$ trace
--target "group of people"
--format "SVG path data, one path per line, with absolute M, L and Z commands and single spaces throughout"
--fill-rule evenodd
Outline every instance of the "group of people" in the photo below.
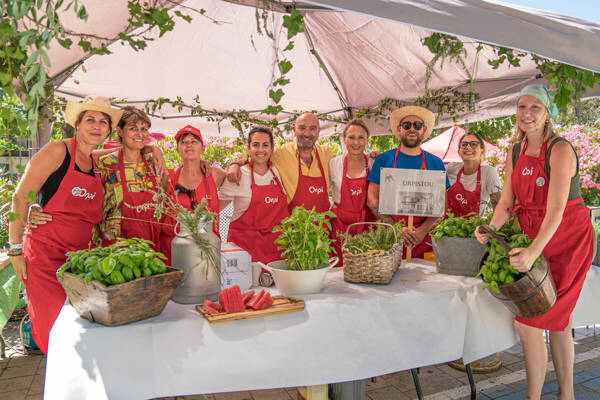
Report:
M 550 117 L 554 109 L 546 88 L 539 84 L 523 88 L 517 104 L 518 141 L 509 151 L 503 189 L 495 169 L 481 165 L 485 142 L 478 134 L 467 133 L 460 139 L 458 152 L 464 162 L 445 166 L 442 160 L 420 147 L 435 127 L 435 115 L 423 107 L 407 106 L 390 113 L 390 129 L 401 142 L 398 147 L 377 155 L 365 153 L 369 136 L 367 125 L 359 119 L 346 124 L 341 137 L 347 152 L 339 156 L 326 146 L 317 144 L 320 131 L 319 119 L 312 113 L 299 114 L 293 126 L 294 140 L 282 146 L 275 146 L 272 131 L 264 126 L 253 127 L 247 134 L 247 157 L 230 164 L 225 171 L 219 168 L 205 169 L 202 159 L 205 145 L 201 132 L 188 124 L 174 136 L 183 165 L 174 170 L 167 170 L 159 148 L 146 145 L 150 120 L 143 111 L 130 106 L 121 110 L 111 107 L 107 100 L 99 97 L 67 105 L 66 119 L 75 129 L 75 138 L 51 142 L 32 158 L 15 193 L 12 211 L 21 217 L 10 223 L 11 260 L 20 279 L 26 284 L 34 339 L 46 353 L 49 331 L 65 300 L 65 295 L 54 274 L 65 259 L 65 252 L 87 247 L 89 242 L 108 244 L 120 237 L 142 237 L 153 241 L 155 248 L 169 256 L 174 221 L 156 221 L 153 215 L 152 195 L 160 187 L 190 211 L 206 198 L 210 211 L 216 212 L 233 202 L 233 215 L 227 239 L 248 251 L 254 261 L 270 262 L 280 258 L 280 251 L 273 242 L 278 236 L 271 230 L 298 205 L 321 212 L 331 209 L 335 215 L 331 222 L 335 249 L 341 257 L 340 234 L 352 223 L 380 220 L 387 222 L 399 221 L 406 216 L 379 214 L 380 168 L 446 170 L 447 208 L 453 215 L 483 214 L 489 203 L 495 210 L 490 226 L 498 230 L 516 211 L 522 228 L 534 241 L 528 249 L 512 249 L 511 264 L 520 271 L 527 271 L 542 252 L 549 259 L 558 294 L 556 305 L 547 314 L 531 319 L 518 318 L 515 325 L 523 343 L 528 379 L 528 398 L 540 398 L 547 356 L 542 336 L 542 329 L 551 329 L 551 346 L 562 397 L 572 398 L 573 343 L 570 334 L 570 318 L 592 258 L 593 234 L 590 220 L 579 193 L 578 158 L 572 146 L 553 132 Z M 414 218 L 414 226 L 403 228 L 402 239 L 416 258 L 431 250 L 429 232 L 437 218 Z M 96 150 L 111 132 L 115 125 L 122 145 L 118 150 Z M 41 210 L 27 224 L 28 206 L 27 195 L 31 191 L 36 192 Z M 477 231 L 480 242 L 486 242 L 487 236 Z

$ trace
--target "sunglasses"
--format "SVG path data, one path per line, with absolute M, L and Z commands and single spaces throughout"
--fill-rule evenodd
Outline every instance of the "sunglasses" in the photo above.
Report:
M 194 209 L 197 204 L 195 201 L 195 190 L 185 188 L 185 187 L 178 183 L 175 187 L 176 194 L 180 193 L 188 196 L 190 200 L 191 204 L 191 208 Z
M 471 148 L 475 148 L 480 146 L 480 143 L 477 141 L 473 141 L 469 142 L 463 141 L 462 143 L 461 141 L 460 147 L 464 149 L 468 147 L 466 146 L 470 146 Z
M 421 130 L 424 125 L 424 123 L 416 121 L 412 122 L 408 121 L 404 122 L 403 122 L 399 125 L 405 130 L 410 130 L 412 125 L 412 128 L 413 126 L 415 130 Z

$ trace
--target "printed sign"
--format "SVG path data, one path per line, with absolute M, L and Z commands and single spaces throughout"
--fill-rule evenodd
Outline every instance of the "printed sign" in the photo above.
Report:
M 380 174 L 379 213 L 384 214 L 432 217 L 440 217 L 444 215 L 446 188 L 446 171 L 441 171 L 389 168 L 382 168 Z

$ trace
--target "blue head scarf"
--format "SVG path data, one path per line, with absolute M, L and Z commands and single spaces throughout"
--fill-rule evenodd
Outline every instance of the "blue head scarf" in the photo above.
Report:
M 558 110 L 554 102 L 553 103 L 554 96 L 550 95 L 550 94 L 546 86 L 542 84 L 534 84 L 526 86 L 522 89 L 518 97 L 517 102 L 522 96 L 527 95 L 532 96 L 538 99 L 546 108 L 549 114 L 551 119 L 558 114 Z

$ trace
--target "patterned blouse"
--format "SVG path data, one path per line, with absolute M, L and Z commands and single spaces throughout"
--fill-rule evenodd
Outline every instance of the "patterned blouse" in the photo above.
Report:
M 103 184 L 103 219 L 99 225 L 95 227 L 93 238 L 95 245 L 101 245 L 101 236 L 108 240 L 116 239 L 120 234 L 121 214 L 121 204 L 123 200 L 123 192 L 121 184 L 121 178 L 118 166 L 118 152 L 114 152 L 99 158 L 98 166 Z M 131 163 L 125 162 L 124 165 L 127 187 L 130 192 L 155 191 L 157 190 L 148 174 L 148 170 L 143 162 L 135 163 Z M 152 170 L 151 162 L 148 154 L 146 160 Z

